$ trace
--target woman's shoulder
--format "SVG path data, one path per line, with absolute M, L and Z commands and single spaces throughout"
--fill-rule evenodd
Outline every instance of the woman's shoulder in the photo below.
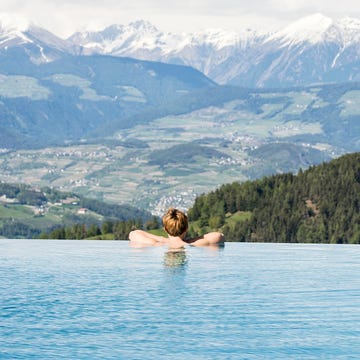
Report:
M 185 239 L 184 241 L 188 244 L 192 246 L 203 246 L 217 244 L 223 243 L 225 241 L 224 236 L 225 235 L 219 232 L 211 232 L 195 238 Z

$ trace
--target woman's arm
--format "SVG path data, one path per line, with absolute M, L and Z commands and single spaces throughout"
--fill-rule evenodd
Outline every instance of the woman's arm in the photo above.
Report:
M 155 235 L 142 230 L 134 230 L 130 232 L 129 237 L 130 242 L 135 245 L 142 245 L 146 246 L 153 245 L 162 245 L 166 243 L 167 243 L 167 238 L 160 236 Z
M 215 245 L 224 243 L 225 239 L 223 234 L 219 232 L 211 232 L 196 238 L 185 240 L 188 243 L 194 246 L 204 246 Z

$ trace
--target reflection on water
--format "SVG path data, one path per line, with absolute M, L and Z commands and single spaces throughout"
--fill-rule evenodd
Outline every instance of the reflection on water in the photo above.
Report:
M 183 267 L 187 264 L 187 260 L 186 253 L 184 249 L 178 249 L 176 250 L 169 250 L 164 253 L 164 266 L 168 268 L 179 268 Z
M 188 261 L 186 252 L 187 251 L 183 248 L 179 249 L 170 249 L 164 253 L 164 259 L 163 263 L 166 268 L 183 268 L 187 265 Z M 208 246 L 204 246 L 205 250 L 210 250 L 214 255 L 216 254 L 220 251 L 224 249 L 224 244 L 213 244 L 215 245 Z
M 164 259 L 163 263 L 166 268 L 182 268 L 186 266 L 188 262 L 186 252 L 187 251 L 183 248 L 179 249 L 170 249 L 164 253 Z M 205 250 L 209 250 L 214 254 L 219 253 L 219 251 L 224 249 L 224 244 L 213 244 L 215 245 L 208 246 L 204 246 Z
M 221 244 L 214 244 L 203 247 L 206 248 L 204 249 L 216 251 L 218 252 L 224 249 L 225 245 L 224 243 L 219 243 Z

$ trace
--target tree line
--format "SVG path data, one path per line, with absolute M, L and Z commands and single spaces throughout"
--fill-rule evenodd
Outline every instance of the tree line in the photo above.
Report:
M 87 209 L 102 216 L 107 220 L 115 223 L 131 221 L 139 223 L 150 221 L 153 215 L 150 212 L 136 208 L 130 205 L 122 204 L 111 204 L 100 200 L 87 198 L 73 193 L 60 191 L 49 187 L 35 188 L 29 185 L 23 184 L 13 184 L 0 182 L 0 197 L 4 196 L 15 201 L 14 204 L 26 205 L 45 208 L 50 203 L 61 203 L 62 200 L 71 199 L 75 203 L 73 213 L 71 214 L 65 212 L 55 229 L 53 223 L 47 227 L 45 222 L 36 222 L 36 215 L 32 215 L 34 219 L 13 218 L 10 211 L 9 216 L 4 210 L 0 223 L 0 235 L 9 238 L 36 238 L 47 235 L 52 238 L 60 237 L 58 238 L 83 238 L 87 232 L 93 235 L 95 226 L 101 228 L 102 225 L 98 222 L 93 225 L 94 219 L 92 218 L 81 219 L 75 214 L 76 209 L 82 207 Z M 120 231 L 115 228 L 114 233 L 118 236 L 124 236 L 127 231 Z M 10 210 L 13 204 L 9 205 L 5 202 L 3 207 Z M 87 229 L 82 231 L 81 237 L 79 227 Z M 84 223 L 80 225 L 81 220 Z
M 144 228 L 148 230 L 159 228 L 160 223 L 158 218 L 154 216 L 151 220 L 148 220 L 144 223 L 141 218 L 134 220 L 126 220 L 116 221 L 106 220 L 99 224 L 89 224 L 79 223 L 68 226 L 61 226 L 56 228 L 49 232 L 42 232 L 39 237 L 41 239 L 66 239 L 70 240 L 75 239 L 79 240 L 86 239 L 93 239 L 124 240 L 128 238 L 130 232 L 135 229 L 142 229 Z

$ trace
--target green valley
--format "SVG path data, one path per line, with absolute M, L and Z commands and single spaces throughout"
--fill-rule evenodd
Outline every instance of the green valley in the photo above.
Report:
M 37 186 L 48 186 L 65 191 L 75 192 L 84 196 L 117 204 L 127 204 L 146 209 L 159 216 L 167 206 L 173 205 L 185 209 L 189 208 L 197 195 L 212 190 L 225 183 L 259 178 L 265 175 L 297 171 L 359 149 L 360 127 L 359 122 L 360 84 L 353 83 L 346 85 L 322 86 L 277 91 L 236 89 L 226 87 L 213 89 L 218 105 L 206 106 L 190 112 L 162 117 L 113 132 L 112 136 L 97 138 L 84 138 L 77 142 L 64 146 L 17 150 L 2 149 L 0 156 L 0 180 L 11 183 L 25 183 Z M 204 93 L 199 90 L 197 102 L 201 100 Z

